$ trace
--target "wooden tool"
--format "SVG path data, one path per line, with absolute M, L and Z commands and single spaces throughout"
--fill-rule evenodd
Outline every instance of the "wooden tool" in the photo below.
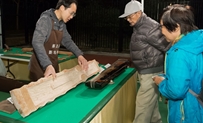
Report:
M 0 111 L 2 111 L 10 114 L 14 112 L 15 110 L 16 112 L 16 109 L 14 105 L 7 100 L 4 100 L 0 102 Z
M 119 59 L 116 61 L 109 67 L 105 70 L 103 71 L 98 75 L 96 76 L 98 77 L 91 79 L 93 80 L 89 80 L 85 82 L 85 85 L 91 88 L 96 88 L 100 89 L 107 85 L 109 83 L 117 76 L 123 72 L 128 66 L 129 64 L 129 60 L 127 59 Z
M 6 44 L 4 44 L 4 45 L 6 49 L 7 50 L 11 50 L 11 48 Z

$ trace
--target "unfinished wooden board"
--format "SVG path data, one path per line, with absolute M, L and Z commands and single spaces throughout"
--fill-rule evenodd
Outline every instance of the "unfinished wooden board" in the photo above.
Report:
M 11 97 L 17 110 L 18 110 L 22 117 L 26 117 L 27 116 L 31 113 L 37 110 L 37 109 L 46 105 L 46 103 L 54 101 L 56 98 L 64 94 L 71 89 L 76 87 L 76 86 L 82 82 L 86 81 L 88 78 L 97 73 L 101 70 L 100 69 L 98 65 L 98 62 L 94 60 L 88 62 L 88 67 L 89 67 L 87 71 L 82 70 L 82 68 L 78 65 L 70 69 L 66 69 L 58 73 L 57 72 L 57 77 L 53 80 L 52 75 L 47 78 L 42 78 L 35 82 L 31 82 L 30 84 L 22 86 L 21 88 L 15 89 L 10 91 Z
M 74 54 L 72 52 L 64 51 L 59 51 L 58 54 L 64 54 L 70 56 Z M 33 48 L 22 48 L 22 51 L 25 52 L 32 52 L 33 50 Z

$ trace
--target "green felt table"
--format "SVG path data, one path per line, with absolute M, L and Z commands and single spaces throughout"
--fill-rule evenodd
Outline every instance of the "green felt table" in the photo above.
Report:
M 16 58 L 16 60 L 20 60 L 24 59 L 25 61 L 29 61 L 30 57 L 32 54 L 32 52 L 25 52 L 21 49 L 23 48 L 14 47 L 11 47 L 10 50 L 4 51 L 2 55 L 2 56 L 13 57 L 11 58 Z M 58 54 L 58 60 L 59 58 L 58 62 L 61 63 L 68 60 L 75 58 L 76 58 L 75 55 Z M 20 54 L 23 56 L 18 55 L 16 54 Z
M 15 47 L 11 47 L 10 50 L 4 51 L 3 54 L 1 54 L 0 58 L 2 59 L 5 65 L 6 66 L 7 66 L 9 76 L 15 78 L 13 79 L 24 80 L 29 81 L 29 71 L 28 66 L 32 52 L 23 52 L 22 48 Z M 58 54 L 59 70 L 60 71 L 62 71 L 64 69 L 68 69 L 73 67 L 78 64 L 76 56 L 74 55 Z
M 85 123 L 89 123 L 95 116 L 108 102 L 128 80 L 129 78 L 133 76 L 135 72 L 135 68 L 127 68 L 124 72 L 114 79 L 114 83 L 108 85 L 102 89 L 92 89 L 88 88 L 83 82 L 65 94 L 55 99 L 55 101 L 51 102 L 40 108 L 39 109 L 28 116 L 24 118 L 20 115 L 18 111 L 17 111 L 12 114 L 8 114 L 3 112 L 0 112 L 0 122 L 5 122 L 5 123 L 10 121 L 13 123 L 23 122 L 32 123 Z

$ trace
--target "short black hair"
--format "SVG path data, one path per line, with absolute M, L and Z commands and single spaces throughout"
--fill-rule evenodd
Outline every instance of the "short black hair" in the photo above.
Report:
M 174 5 L 170 5 L 165 8 L 164 7 L 164 11 L 161 18 L 162 22 L 163 22 L 163 26 L 165 26 L 169 32 L 171 32 L 175 31 L 175 30 L 178 26 L 179 23 L 181 30 L 181 34 L 187 34 L 187 33 L 192 31 L 198 29 L 195 25 L 194 16 L 194 14 L 191 9 L 189 5 L 175 4 Z
M 78 3 L 77 0 L 59 0 L 56 6 L 56 10 L 57 9 L 61 8 L 59 7 L 63 5 L 65 8 L 69 8 L 72 3 L 75 3 L 77 7 Z

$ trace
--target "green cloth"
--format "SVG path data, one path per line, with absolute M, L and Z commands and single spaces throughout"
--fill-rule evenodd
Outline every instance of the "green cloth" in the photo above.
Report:
M 17 56 L 14 54 L 19 54 L 30 55 L 33 53 L 31 52 L 23 52 L 22 49 L 23 48 L 11 47 L 10 50 L 6 51 L 4 51 L 3 55 L 8 56 L 12 56 L 13 58 L 17 58 L 30 59 L 30 57 L 28 56 Z M 57 62 L 61 63 L 68 60 L 76 58 L 76 56 L 74 55 L 69 56 L 64 54 L 58 54 L 59 61 Z
M 105 105 L 117 92 L 125 83 L 135 72 L 135 68 L 127 68 L 124 72 L 113 80 L 115 84 L 110 84 L 105 87 L 102 89 L 92 89 L 88 88 L 83 82 L 65 94 L 55 99 L 56 100 L 47 104 L 43 107 L 34 112 L 28 116 L 24 118 L 20 115 L 18 111 L 14 112 L 13 114 L 9 114 L 2 112 L 0 112 L 0 116 L 2 115 L 11 118 L 29 123 L 69 123 L 90 122 Z
M 8 98 L 9 96 L 10 98 L 10 94 L 5 92 L 1 92 L 0 90 L 0 101 L 2 101 Z

